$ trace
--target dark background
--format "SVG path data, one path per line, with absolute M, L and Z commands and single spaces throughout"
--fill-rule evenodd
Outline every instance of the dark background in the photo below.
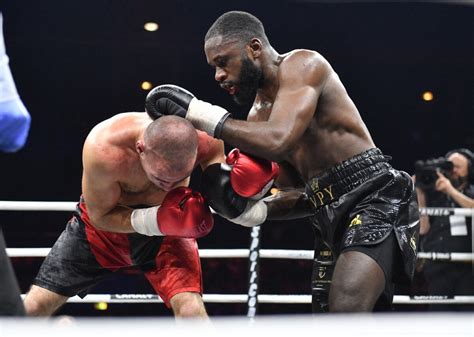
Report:
M 214 20 L 227 10 L 246 10 L 260 18 L 275 49 L 281 53 L 298 48 L 314 49 L 324 55 L 338 73 L 366 123 L 378 147 L 394 157 L 391 164 L 412 174 L 414 160 L 444 155 L 448 150 L 459 147 L 474 148 L 473 90 L 474 86 L 473 6 L 466 1 L 445 3 L 318 1 L 219 1 L 96 0 L 78 1 L 51 0 L 43 1 L 10 0 L 2 2 L 6 48 L 18 90 L 32 117 L 32 126 L 26 147 L 16 154 L 0 155 L 1 178 L 0 200 L 72 201 L 77 199 L 80 194 L 82 144 L 89 130 L 97 123 L 119 112 L 143 110 L 146 93 L 139 86 L 146 79 L 155 85 L 171 83 L 183 86 L 200 98 L 224 106 L 242 119 L 244 114 L 216 84 L 203 52 L 203 37 Z M 59 212 L 0 212 L 0 219 L 9 247 L 51 247 L 71 214 Z M 310 262 L 265 260 L 262 264 L 261 293 L 309 293 Z M 247 260 L 203 260 L 205 293 L 246 293 Z M 304 221 L 282 223 L 272 222 L 263 228 L 262 248 L 312 249 L 313 239 L 311 226 Z M 200 248 L 245 248 L 249 242 L 249 230 L 218 219 L 214 231 L 207 237 L 200 240 Z M 97 288 L 93 293 L 152 293 L 151 289 L 139 275 L 120 275 Z M 105 315 L 169 315 L 161 305 L 118 305 L 111 305 Z M 43 259 L 13 259 L 23 293 L 27 290 Z M 216 304 L 207 306 L 210 314 L 244 314 L 246 305 Z M 310 305 L 261 305 L 261 312 L 310 312 Z M 60 312 L 78 315 L 96 315 L 91 305 L 68 305 Z M 159 22 L 160 28 L 157 32 L 145 32 L 143 24 L 149 21 Z M 435 99 L 429 103 L 420 97 L 425 90 L 433 91 Z

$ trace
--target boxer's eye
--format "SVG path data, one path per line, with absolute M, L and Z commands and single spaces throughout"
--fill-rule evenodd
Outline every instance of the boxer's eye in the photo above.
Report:
M 178 179 L 174 181 L 167 181 L 160 178 L 156 176 L 153 176 L 153 178 L 162 183 L 167 184 L 177 183 L 182 181 L 188 178 L 189 176 L 190 178 L 190 174 L 182 178 Z
M 226 66 L 228 62 L 228 57 L 218 57 L 217 59 L 216 57 L 215 64 L 216 66 L 222 68 Z
M 160 177 L 153 176 L 156 180 L 166 184 L 169 183 L 171 182 L 169 182 L 164 180 L 159 178 Z

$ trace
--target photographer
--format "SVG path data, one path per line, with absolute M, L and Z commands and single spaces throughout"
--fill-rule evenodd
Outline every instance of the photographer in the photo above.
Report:
M 469 149 L 457 149 L 447 153 L 445 158 L 416 162 L 416 187 L 419 207 L 435 207 L 474 208 L 474 155 Z M 436 216 L 420 215 L 421 250 L 427 252 L 472 252 L 472 218 L 458 215 Z M 429 295 L 445 295 L 449 296 L 464 295 L 474 295 L 474 281 L 471 263 L 458 263 L 434 261 L 427 260 L 422 267 L 427 286 Z M 474 306 L 435 305 L 434 310 L 473 310 Z

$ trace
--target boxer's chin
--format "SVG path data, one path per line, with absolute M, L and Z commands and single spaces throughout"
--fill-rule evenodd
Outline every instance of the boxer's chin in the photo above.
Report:
M 257 87 L 253 88 L 240 88 L 240 89 L 233 97 L 234 102 L 238 104 L 239 105 L 243 106 L 252 104 L 255 99 L 257 91 Z
M 240 105 L 248 105 L 252 104 L 256 96 L 258 88 L 263 81 L 263 74 L 262 70 L 257 67 L 247 56 L 242 59 L 242 65 L 238 80 L 236 86 L 238 89 L 233 96 L 235 102 Z

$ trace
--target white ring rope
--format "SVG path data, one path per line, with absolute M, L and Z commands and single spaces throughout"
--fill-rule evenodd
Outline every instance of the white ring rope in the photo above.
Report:
M 0 201 L 0 211 L 70 211 L 74 211 L 78 202 L 71 201 L 61 202 L 63 201 Z M 430 207 L 426 208 L 420 208 L 420 215 L 442 216 L 451 215 L 470 216 L 474 213 L 474 209 L 466 208 L 449 208 Z
M 292 259 L 311 260 L 313 259 L 314 251 L 310 250 L 289 250 L 267 249 L 260 249 L 259 254 L 261 258 L 284 259 Z M 418 258 L 422 259 L 459 262 L 470 262 L 474 261 L 474 253 L 459 253 L 455 252 L 451 253 L 435 252 L 418 252 Z M 249 257 L 249 249 L 200 249 L 199 254 L 201 258 L 245 258 Z M 9 257 L 46 257 L 48 254 L 51 248 L 6 248 Z
M 0 201 L 0 210 L 9 211 L 74 211 L 78 202 L 26 201 Z M 265 258 L 298 259 L 312 260 L 314 252 L 311 250 L 261 250 L 260 257 Z M 454 252 L 450 253 L 432 252 L 418 252 L 418 258 L 423 259 L 448 261 L 459 262 L 472 262 L 474 259 L 474 253 L 460 253 Z M 431 208 L 420 208 L 420 214 L 439 216 L 453 215 L 470 216 L 474 215 L 474 208 Z M 249 256 L 249 249 L 235 249 L 233 250 L 204 250 L 200 251 L 202 258 L 245 258 Z M 33 257 L 44 257 L 49 253 L 49 248 L 10 248 L 8 254 L 12 257 L 22 257 L 26 256 Z
M 0 210 L 7 211 L 74 211 L 78 202 L 74 202 L 42 201 L 0 201 Z
M 473 262 L 474 260 L 474 253 L 469 253 L 447 252 L 449 253 L 443 252 L 418 252 L 417 257 L 418 259 L 422 259 L 438 261 L 442 261 L 463 262 Z
M 99 302 L 116 303 L 164 303 L 159 296 L 154 294 L 91 294 L 82 299 L 77 296 L 69 298 L 67 303 L 95 303 Z M 0 211 L 74 211 L 78 202 L 52 202 L 30 201 L 0 201 Z M 474 296 L 455 296 L 451 298 L 444 296 L 416 296 L 394 295 L 393 304 L 474 304 Z M 260 249 L 259 254 L 261 258 L 295 259 L 313 260 L 314 250 L 282 250 Z M 309 304 L 312 300 L 312 295 L 276 295 L 258 294 L 258 303 Z M 198 251 L 201 258 L 245 258 L 249 256 L 249 249 L 203 249 Z M 465 262 L 472 262 L 474 258 L 474 253 L 458 253 L 418 252 L 418 258 L 423 259 Z M 420 215 L 441 216 L 453 215 L 468 216 L 474 216 L 474 209 L 458 208 L 420 208 Z M 203 301 L 209 303 L 246 303 L 249 295 L 243 294 L 203 294 Z M 7 248 L 7 254 L 11 257 L 45 257 L 49 252 L 51 248 Z
M 114 303 L 163 303 L 163 301 L 157 294 L 88 294 L 82 300 L 79 296 L 75 296 L 68 299 L 67 303 L 95 303 L 99 302 Z M 455 296 L 450 298 L 446 296 L 420 296 L 394 295 L 393 304 L 474 304 L 474 296 Z M 299 304 L 310 304 L 312 300 L 312 295 L 288 295 L 258 294 L 258 303 Z M 248 299 L 248 294 L 203 294 L 203 301 L 206 303 L 246 303 Z M 23 294 L 23 298 L 27 295 Z

